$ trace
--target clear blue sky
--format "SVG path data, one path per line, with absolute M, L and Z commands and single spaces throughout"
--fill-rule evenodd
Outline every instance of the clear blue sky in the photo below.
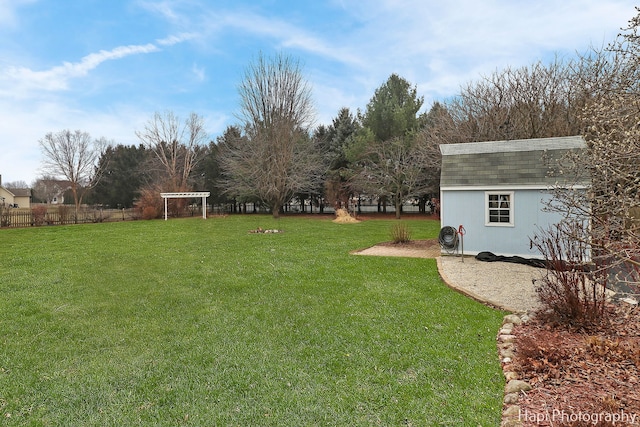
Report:
M 329 0 L 325 1 L 223 0 L 0 0 L 0 172 L 3 182 L 24 181 L 31 184 L 40 173 L 41 157 L 38 141 L 48 132 L 79 129 L 121 144 L 139 144 L 135 134 L 154 113 L 169 110 L 184 118 L 192 111 L 204 117 L 212 140 L 237 119 L 238 98 L 236 89 L 245 67 L 260 51 L 269 56 L 280 51 L 300 59 L 313 90 L 317 124 L 328 124 L 341 107 L 363 110 L 376 89 L 394 72 L 416 85 L 427 110 L 433 102 L 455 95 L 462 85 L 506 66 L 517 67 L 552 58 L 556 53 L 567 56 L 611 41 L 636 13 L 632 0 Z

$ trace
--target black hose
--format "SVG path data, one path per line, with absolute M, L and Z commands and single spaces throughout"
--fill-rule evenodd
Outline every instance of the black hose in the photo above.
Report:
M 458 243 L 458 234 L 455 228 L 448 226 L 444 226 L 440 231 L 438 241 L 442 248 L 450 252 L 456 250 Z

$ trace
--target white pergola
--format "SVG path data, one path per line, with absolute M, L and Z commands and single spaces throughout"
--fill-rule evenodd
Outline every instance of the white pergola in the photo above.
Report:
M 206 209 L 207 205 L 206 200 L 210 195 L 210 192 L 176 192 L 174 193 L 160 193 L 161 196 L 164 200 L 164 216 L 165 222 L 167 219 L 167 206 L 168 204 L 167 199 L 172 198 L 195 198 L 202 197 L 202 215 L 203 219 L 206 219 Z

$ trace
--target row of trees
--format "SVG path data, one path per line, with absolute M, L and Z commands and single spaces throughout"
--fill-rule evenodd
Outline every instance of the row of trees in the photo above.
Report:
M 409 82 L 394 74 L 376 92 L 364 112 L 355 115 L 347 108 L 342 109 L 331 125 L 312 128 L 314 115 L 310 90 L 297 60 L 282 54 L 271 59 L 261 55 L 247 69 L 239 89 L 241 102 L 240 124 L 228 127 L 222 135 L 207 144 L 202 118 L 194 113 L 184 122 L 171 112 L 157 113 L 137 135 L 141 142 L 138 146 L 109 145 L 103 139 L 92 141 L 88 133 L 65 131 L 47 135 L 40 141 L 45 157 L 45 172 L 62 176 L 68 182 L 77 208 L 83 201 L 126 207 L 135 202 L 145 205 L 157 204 L 160 192 L 206 189 L 213 192 L 213 202 L 256 203 L 264 205 L 277 217 L 286 203 L 295 198 L 299 200 L 327 201 L 337 207 L 344 207 L 355 193 L 395 201 L 397 215 L 402 211 L 400 205 L 406 198 L 436 192 L 438 177 L 425 168 L 424 150 L 419 150 L 415 143 L 424 115 L 418 114 L 423 102 Z
M 355 195 L 363 194 L 395 203 L 398 216 L 403 202 L 410 197 L 420 197 L 424 202 L 429 195 L 437 194 L 440 171 L 439 143 L 535 138 L 582 134 L 597 140 L 589 113 L 600 107 L 596 123 L 605 123 L 609 114 L 617 113 L 610 91 L 626 92 L 622 85 L 614 87 L 608 83 L 615 75 L 631 74 L 627 81 L 635 81 L 630 58 L 638 42 L 629 34 L 624 42 L 572 59 L 557 58 L 549 63 L 540 62 L 516 69 L 499 70 L 462 87 L 459 95 L 447 101 L 434 103 L 428 111 L 422 111 L 424 100 L 407 80 L 394 73 L 376 90 L 363 112 L 342 108 L 330 124 L 314 127 L 311 92 L 298 61 L 283 54 L 270 58 L 261 55 L 247 67 L 239 88 L 240 104 L 239 124 L 228 127 L 215 141 L 208 142 L 201 117 L 195 114 L 183 121 L 170 112 L 155 115 L 138 134 L 140 146 L 104 146 L 104 140 L 94 141 L 92 154 L 100 153 L 98 157 L 75 156 L 61 143 L 87 139 L 89 135 L 67 131 L 47 135 L 41 142 L 51 172 L 79 184 L 77 188 L 92 189 L 91 201 L 112 205 L 128 206 L 136 200 L 148 203 L 161 191 L 182 191 L 190 189 L 205 189 L 212 192 L 214 202 L 261 202 L 278 217 L 284 204 L 293 199 L 325 200 L 337 207 L 343 206 Z M 74 162 L 83 162 L 94 169 L 76 168 Z M 76 152 L 81 152 L 87 145 L 76 143 Z M 638 22 L 633 20 L 629 31 L 634 32 Z M 630 108 L 635 105 L 625 100 L 624 106 Z
M 410 197 L 420 198 L 422 204 L 439 190 L 440 158 L 439 143 L 564 136 L 584 133 L 580 114 L 592 91 L 589 87 L 593 72 L 586 59 L 563 61 L 557 59 L 551 63 L 500 71 L 462 88 L 460 95 L 444 103 L 435 103 L 428 112 L 421 112 L 423 99 L 409 82 L 394 73 L 377 89 L 363 112 L 342 108 L 330 124 L 312 128 L 313 116 L 311 93 L 298 62 L 284 54 L 269 59 L 261 55 L 247 69 L 239 89 L 241 102 L 240 124 L 228 127 L 215 141 L 208 142 L 201 117 L 192 113 L 184 122 L 171 112 L 157 113 L 137 135 L 141 142 L 138 146 L 113 145 L 103 139 L 92 140 L 87 133 L 66 131 L 46 135 L 41 142 L 45 159 L 45 173 L 65 177 L 77 206 L 83 201 L 83 191 L 90 190 L 88 202 L 127 207 L 137 201 L 152 205 L 161 191 L 185 191 L 196 188 L 212 191 L 214 202 L 262 203 L 278 216 L 285 204 L 293 199 L 318 201 L 325 200 L 337 208 L 345 206 L 354 195 L 363 194 L 394 203 L 396 214 L 400 215 L 402 203 Z

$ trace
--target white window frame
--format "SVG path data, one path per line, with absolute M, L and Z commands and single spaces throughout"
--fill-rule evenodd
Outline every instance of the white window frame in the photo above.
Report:
M 485 226 L 498 227 L 512 227 L 515 225 L 514 220 L 514 191 L 485 191 Z M 490 222 L 490 210 L 492 210 L 490 207 L 490 196 L 509 196 L 509 204 L 508 208 L 503 208 L 499 207 L 496 209 L 508 209 L 509 218 L 509 222 Z

